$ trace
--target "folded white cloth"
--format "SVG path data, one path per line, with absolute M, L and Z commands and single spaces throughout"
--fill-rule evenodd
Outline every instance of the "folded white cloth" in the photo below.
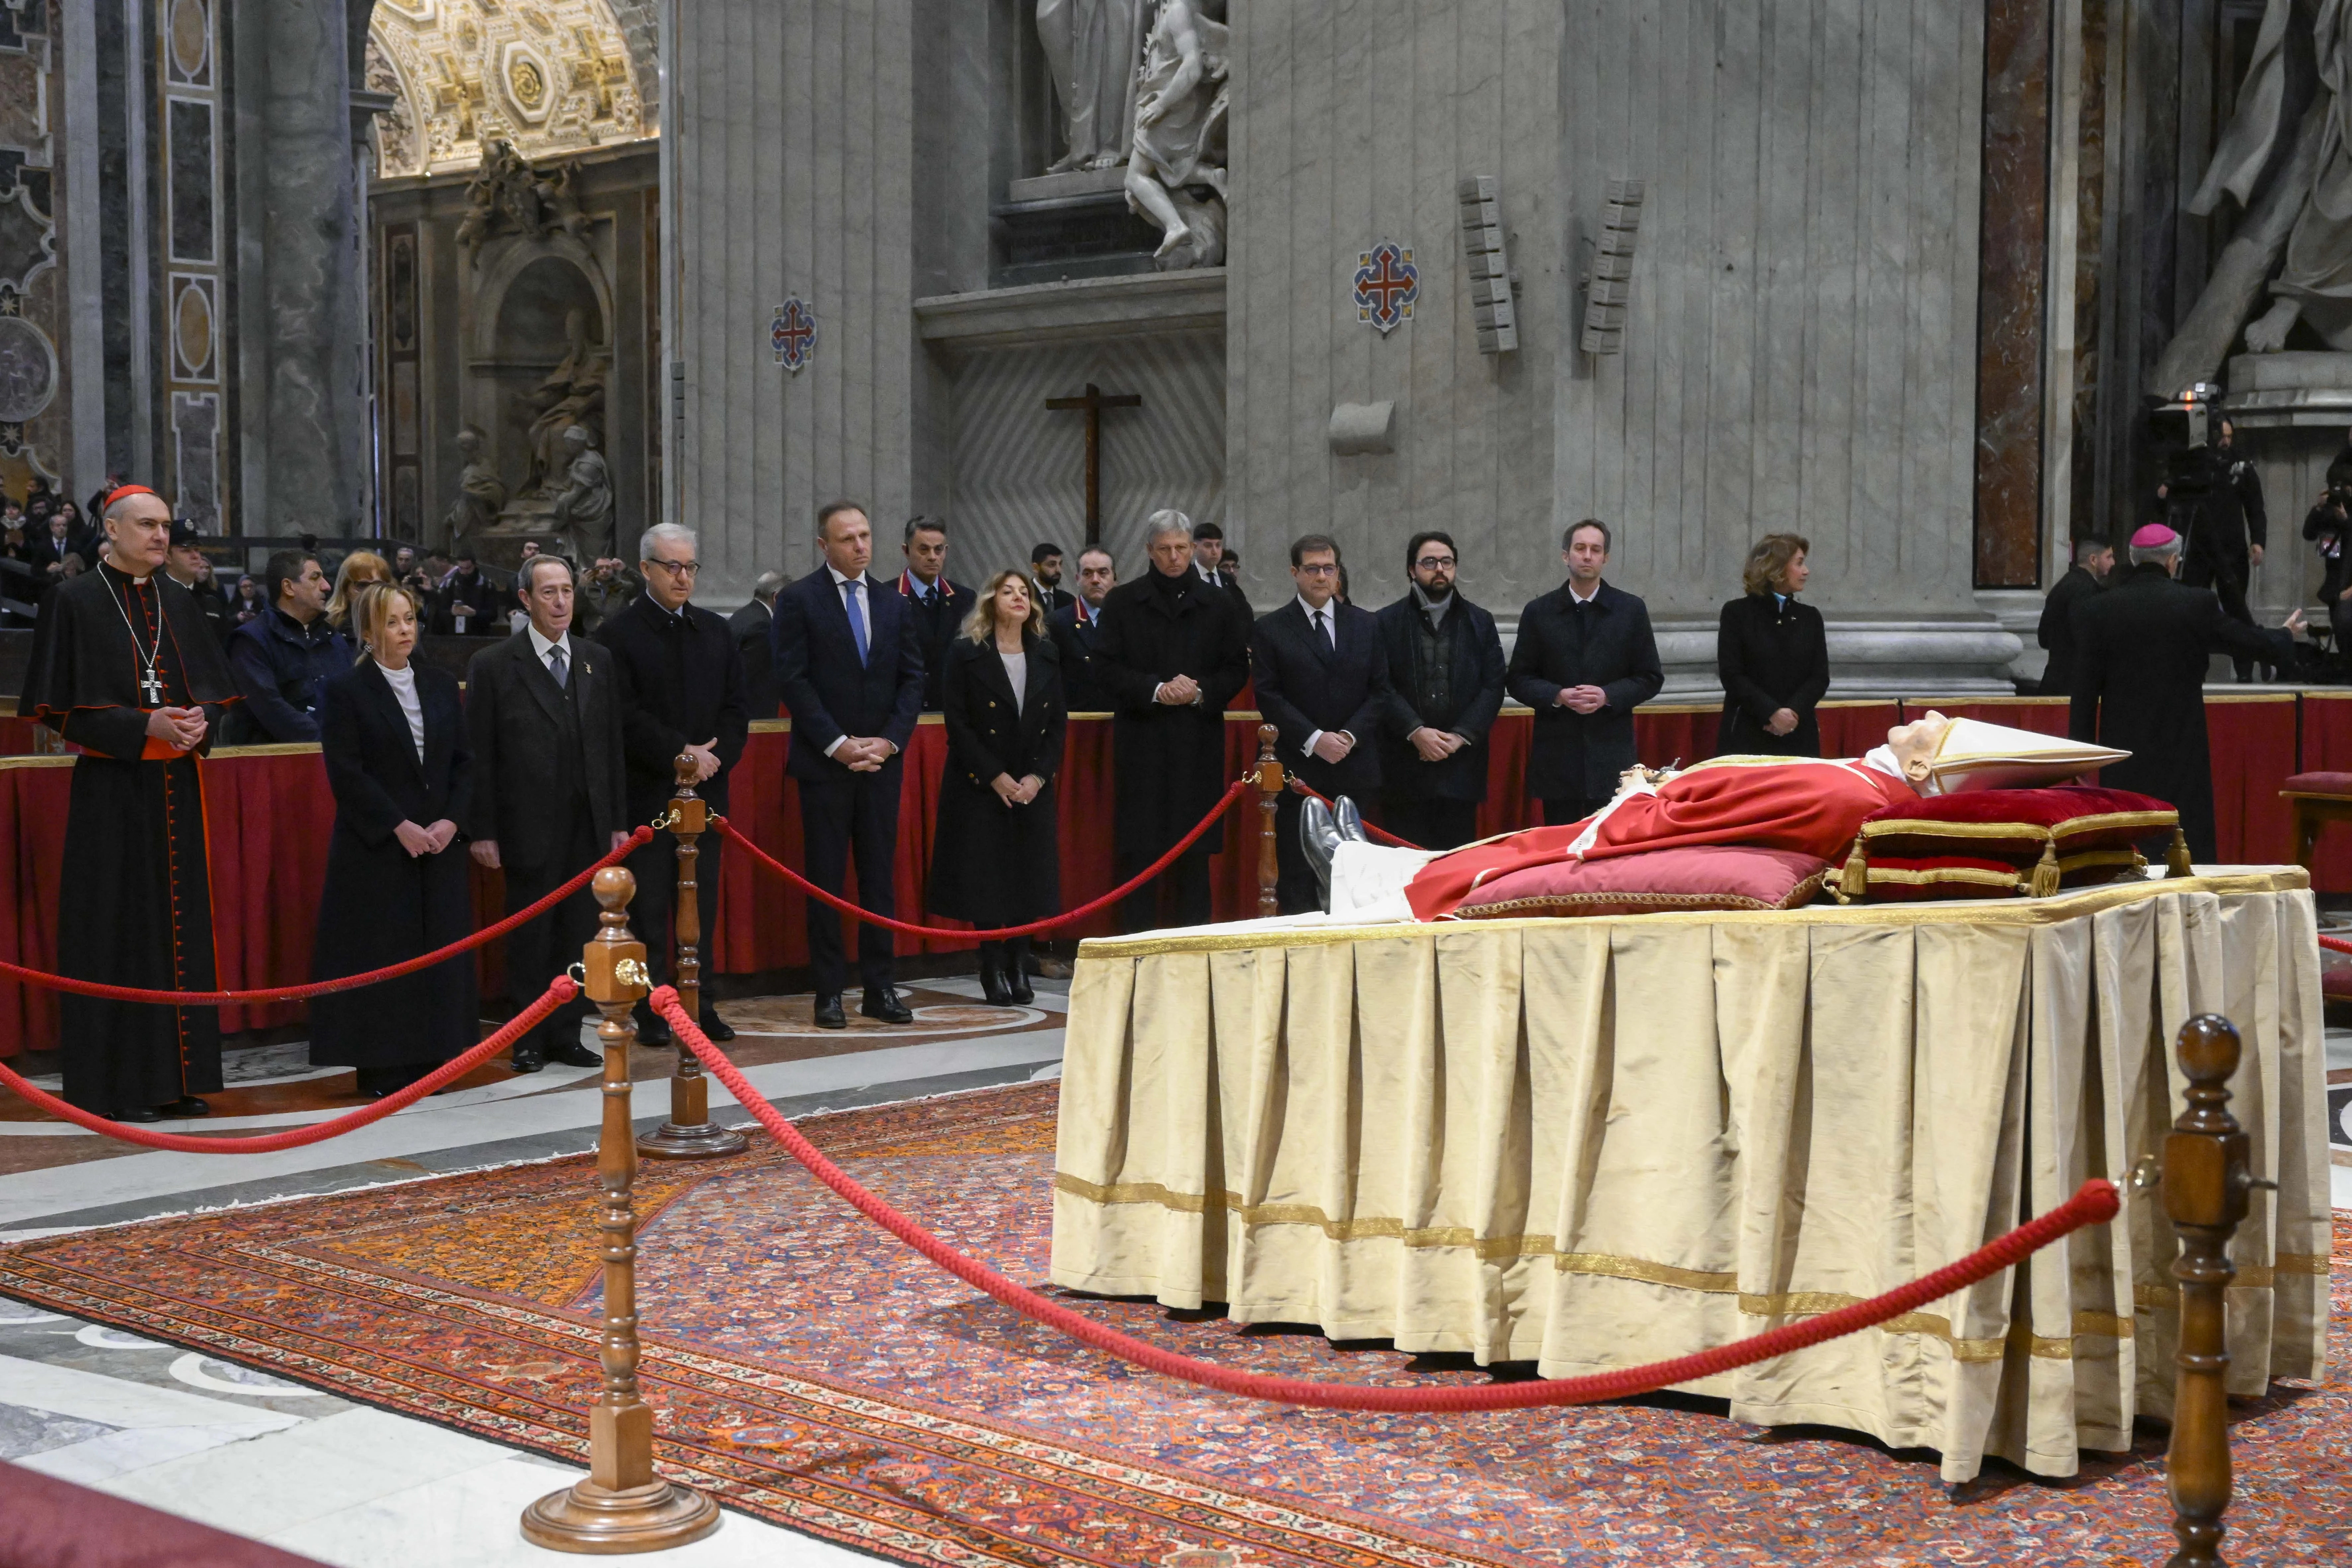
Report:
M 1333 917 L 1365 922 L 1413 921 L 1414 916 L 1403 890 L 1423 866 L 1439 857 L 1440 852 L 1393 847 L 1344 839 L 1337 847 L 1331 869 L 1330 912 Z

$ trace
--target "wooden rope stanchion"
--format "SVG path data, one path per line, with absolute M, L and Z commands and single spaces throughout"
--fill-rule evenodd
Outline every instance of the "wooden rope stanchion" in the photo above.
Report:
M 636 1373 L 640 1357 L 635 1287 L 635 1230 L 632 1190 L 637 1166 L 629 1074 L 632 1005 L 649 992 L 644 946 L 626 929 L 626 906 L 635 889 L 633 874 L 617 866 L 600 872 L 593 882 L 603 927 L 583 951 L 584 992 L 604 1015 L 598 1033 L 604 1053 L 598 1173 L 605 1199 L 598 1227 L 604 1232 L 604 1393 L 592 1411 L 590 1475 L 586 1479 L 537 1500 L 521 1515 L 523 1537 L 548 1549 L 582 1553 L 615 1554 L 667 1549 L 699 1539 L 718 1528 L 721 1517 L 716 1502 L 699 1491 L 656 1478 L 652 1468 L 653 1413 L 638 1392 Z
M 2250 1189 L 2273 1184 L 2254 1178 L 2249 1165 L 2248 1139 L 2228 1109 L 2228 1083 L 2241 1061 L 2241 1038 L 2229 1019 L 2204 1014 L 2187 1021 L 2178 1038 L 2179 1067 L 2188 1082 L 2186 1108 L 2165 1142 L 2161 1182 L 2167 1210 L 2181 1243 L 2171 1270 L 2179 1284 L 2178 1373 L 2168 1459 L 2168 1479 L 2180 1548 L 2168 1560 L 2168 1568 L 2218 1568 L 2223 1516 L 2231 1498 L 2231 1469 L 2227 1429 L 2225 1294 L 2235 1271 L 2227 1253 L 2232 1235 L 2248 1212 Z
M 677 883 L 673 914 L 676 954 L 675 984 L 688 1014 L 699 1019 L 699 971 L 698 838 L 708 828 L 708 804 L 695 791 L 697 761 L 689 752 L 676 759 L 677 787 L 667 823 L 677 842 Z M 656 1159 L 696 1160 L 730 1156 L 746 1151 L 749 1142 L 740 1131 L 709 1121 L 709 1085 L 698 1058 L 679 1042 L 673 1068 L 669 1121 L 637 1141 L 640 1153 Z
M 1271 723 L 1262 723 L 1257 729 L 1258 751 L 1253 768 L 1259 795 L 1258 879 L 1257 917 L 1273 919 L 1279 911 L 1277 890 L 1279 877 L 1276 821 L 1279 801 L 1286 787 L 1285 771 L 1275 754 L 1278 730 Z

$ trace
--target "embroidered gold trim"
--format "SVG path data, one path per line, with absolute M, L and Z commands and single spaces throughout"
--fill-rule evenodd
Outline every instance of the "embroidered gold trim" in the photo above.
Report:
M 215 747 L 205 760 L 217 761 L 244 757 L 282 756 L 321 753 L 320 742 L 268 742 L 241 745 Z
M 28 754 L 0 756 L 0 769 L 29 769 L 53 767 L 71 767 L 77 760 L 76 754 Z
M 2029 839 L 2038 843 L 2075 837 L 2086 833 L 2137 827 L 2158 828 L 2178 825 L 2178 813 L 2162 811 L 2105 813 L 2074 818 L 2050 828 L 2029 823 L 1948 823 L 1924 819 L 1884 819 L 1865 823 L 1860 830 L 1865 838 L 1914 835 L 1937 837 Z
M 1815 898 L 1828 874 L 1826 868 L 1794 886 L 1785 901 L 1777 904 L 1742 895 L 1717 893 L 1599 892 L 1551 895 L 1465 907 L 1455 912 L 1463 920 L 1495 919 L 1512 911 L 1543 911 L 1563 919 L 1590 919 L 1594 915 L 1578 912 L 1579 905 L 1619 907 L 1621 912 L 1647 912 L 1654 910 L 1710 910 L 1730 912 L 1774 910 L 1800 907 Z M 1633 910 L 1623 911 L 1623 906 L 1636 906 Z

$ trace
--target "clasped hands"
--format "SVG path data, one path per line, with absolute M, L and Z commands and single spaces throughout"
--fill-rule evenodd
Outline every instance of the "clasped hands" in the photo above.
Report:
M 1175 706 L 1191 705 L 1201 699 L 1201 690 L 1197 682 L 1190 676 L 1180 674 L 1160 685 L 1154 693 L 1154 700 L 1162 704 Z
M 895 749 L 887 740 L 877 737 L 845 737 L 831 754 L 834 760 L 854 772 L 869 773 L 877 772 L 889 760 Z
M 1354 749 L 1356 742 L 1353 736 L 1344 731 L 1324 731 L 1318 735 L 1311 749 L 1314 755 L 1324 763 L 1335 764 L 1344 760 Z
M 1597 711 L 1607 705 L 1607 693 L 1600 687 L 1590 684 L 1561 688 L 1555 699 L 1555 705 L 1568 708 L 1580 714 L 1590 714 Z
M 991 782 L 991 787 L 1007 808 L 1031 804 L 1044 787 L 1045 780 L 1033 773 L 1015 782 L 1009 773 L 1000 773 Z
M 413 821 L 404 819 L 394 828 L 394 835 L 401 846 L 413 858 L 439 853 L 447 847 L 457 836 L 457 827 L 454 821 L 443 818 L 427 827 L 420 826 Z
M 705 742 L 686 744 L 682 752 L 696 759 L 695 783 L 706 782 L 719 771 L 720 763 L 715 753 L 716 737 Z
M 208 724 L 202 707 L 163 707 L 150 712 L 145 730 L 147 736 L 162 741 L 180 751 L 189 751 L 203 742 Z
M 1439 731 L 1423 725 L 1411 731 L 1407 738 L 1422 760 L 1430 763 L 1442 762 L 1468 743 L 1466 738 L 1455 732 Z

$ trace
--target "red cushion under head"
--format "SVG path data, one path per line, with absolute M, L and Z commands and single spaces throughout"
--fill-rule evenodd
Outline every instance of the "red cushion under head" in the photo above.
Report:
M 1460 918 L 1620 915 L 1670 910 L 1769 910 L 1791 908 L 1808 901 L 1819 891 L 1829 865 L 1818 858 L 1790 851 L 1741 847 L 1701 847 L 1654 850 L 1583 862 L 1565 861 L 1531 868 L 1496 878 L 1475 889 L 1454 912 Z
M 2288 793 L 2352 797 L 2352 773 L 2317 771 L 2293 774 L 2284 782 L 2284 790 Z
M 2097 786 L 2057 785 L 2031 789 L 1979 791 L 1929 797 L 1885 808 L 1864 821 L 1861 832 L 1868 857 L 1964 855 L 2027 861 L 2038 858 L 2046 846 L 2054 844 L 2059 856 L 2102 848 L 2119 848 L 2176 826 L 2179 815 L 2168 803 L 2134 792 Z

